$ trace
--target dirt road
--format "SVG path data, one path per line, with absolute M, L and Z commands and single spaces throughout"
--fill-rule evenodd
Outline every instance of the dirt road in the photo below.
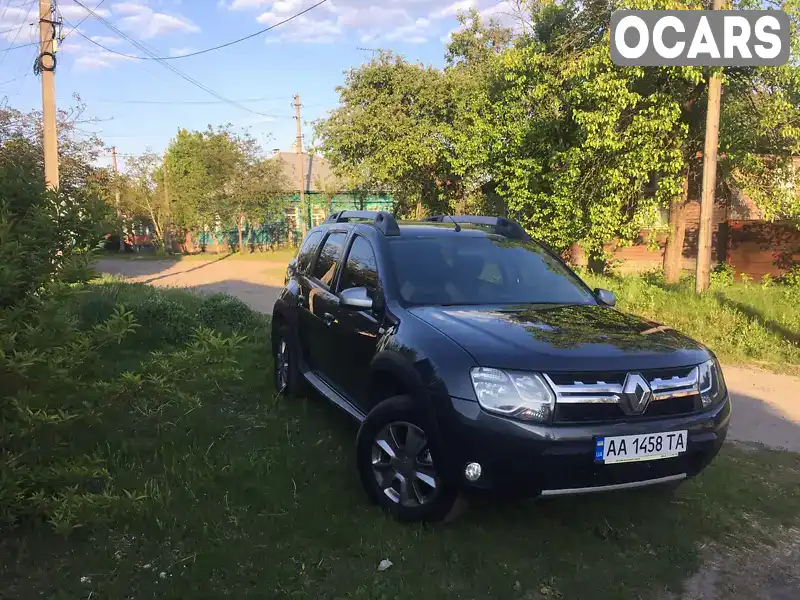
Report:
M 176 261 L 105 259 L 98 261 L 97 268 L 100 272 L 123 276 L 132 280 L 159 286 L 190 287 L 202 293 L 224 292 L 240 298 L 255 310 L 269 314 L 282 285 L 285 269 L 285 262 L 236 260 L 224 257 L 206 262 L 192 260 Z M 733 414 L 729 437 L 736 440 L 759 443 L 800 453 L 800 378 L 775 374 L 755 369 L 725 365 L 724 371 L 732 398 Z

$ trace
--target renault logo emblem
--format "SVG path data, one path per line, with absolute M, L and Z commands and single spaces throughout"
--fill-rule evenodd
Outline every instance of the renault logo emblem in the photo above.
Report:
M 628 373 L 623 384 L 622 395 L 624 402 L 623 406 L 627 412 L 634 414 L 639 414 L 643 413 L 649 404 L 652 398 L 652 392 L 648 383 L 640 373 Z

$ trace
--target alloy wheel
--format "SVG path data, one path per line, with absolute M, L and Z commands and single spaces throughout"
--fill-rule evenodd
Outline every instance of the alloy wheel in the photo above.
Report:
M 434 467 L 426 435 L 422 429 L 411 423 L 399 421 L 386 425 L 374 439 L 372 450 L 372 467 L 374 476 L 380 489 L 392 502 L 407 507 L 415 507 L 424 505 L 433 501 L 440 491 L 441 483 Z
M 277 351 L 275 357 L 276 381 L 277 390 L 279 393 L 284 391 L 288 385 L 289 373 L 289 354 L 287 345 L 284 338 L 280 336 L 277 346 Z

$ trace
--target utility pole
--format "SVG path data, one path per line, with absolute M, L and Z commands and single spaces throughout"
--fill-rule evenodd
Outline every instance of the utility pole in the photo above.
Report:
M 707 290 L 710 284 L 711 249 L 712 243 L 712 220 L 715 198 L 721 95 L 721 71 L 716 71 L 710 77 L 708 89 L 708 102 L 706 123 L 702 188 L 700 203 L 700 213 L 696 268 L 696 293 L 701 293 Z M 723 0 L 713 0 L 712 10 L 720 10 L 723 4 Z
M 299 94 L 295 94 L 294 99 L 296 126 L 296 149 L 298 158 L 299 192 L 302 218 L 301 219 L 301 236 L 305 238 L 307 227 L 306 220 L 307 216 L 307 212 L 305 200 L 305 184 L 302 135 L 300 106 L 301 107 Z
M 48 188 L 56 190 L 59 186 L 59 178 L 57 136 L 56 113 L 54 80 L 55 62 L 54 43 L 55 31 L 52 16 L 51 0 L 39 0 L 40 52 L 36 65 L 41 75 L 42 87 L 44 164 L 45 181 Z
M 115 204 L 117 216 L 120 222 L 119 252 L 125 253 L 124 234 L 124 226 L 120 209 L 120 196 L 116 147 L 112 146 L 112 160 L 115 177 L 114 185 L 115 189 Z

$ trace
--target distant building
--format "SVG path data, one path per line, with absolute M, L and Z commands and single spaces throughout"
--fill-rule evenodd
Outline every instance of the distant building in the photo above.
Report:
M 391 211 L 393 207 L 392 196 L 386 193 L 377 193 L 365 194 L 346 189 L 345 185 L 335 177 L 328 161 L 324 157 L 314 154 L 302 153 L 302 183 L 307 210 L 306 223 L 309 228 L 318 225 L 332 212 L 355 209 Z M 284 175 L 293 190 L 290 205 L 286 209 L 286 221 L 289 229 L 299 233 L 302 214 L 302 208 L 300 204 L 300 175 L 298 171 L 298 155 L 294 152 L 276 152 L 273 158 L 282 162 Z

